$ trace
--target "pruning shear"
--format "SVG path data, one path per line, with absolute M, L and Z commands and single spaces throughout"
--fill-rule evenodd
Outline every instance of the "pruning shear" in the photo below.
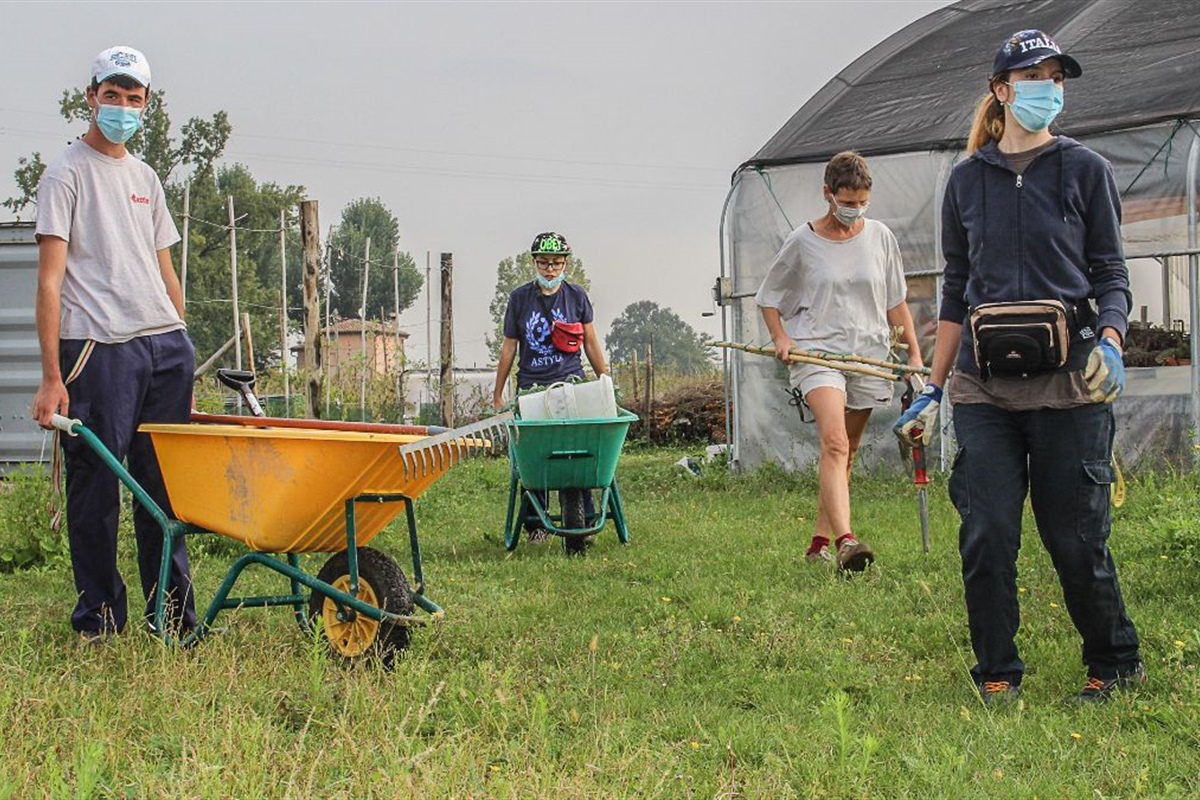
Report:
M 918 505 L 923 547 L 924 553 L 929 553 L 931 545 L 928 506 L 927 487 L 930 481 L 927 474 L 926 450 L 918 432 L 914 431 L 915 444 L 911 447 L 913 483 L 918 487 Z M 915 398 L 924 388 L 924 382 L 920 375 L 914 373 L 909 375 L 906 381 L 906 389 L 901 399 L 902 411 L 907 410 Z

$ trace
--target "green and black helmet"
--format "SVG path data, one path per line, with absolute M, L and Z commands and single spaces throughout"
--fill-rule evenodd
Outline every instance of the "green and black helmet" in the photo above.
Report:
M 535 256 L 540 255 L 554 255 L 571 256 L 571 249 L 566 239 L 560 234 L 553 232 L 546 232 L 536 235 L 531 246 L 531 254 Z

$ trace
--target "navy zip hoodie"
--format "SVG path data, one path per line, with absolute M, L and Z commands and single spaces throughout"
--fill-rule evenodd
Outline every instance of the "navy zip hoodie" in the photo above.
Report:
M 963 324 L 962 342 L 954 368 L 978 375 L 968 317 L 971 308 L 989 302 L 1057 299 L 1069 308 L 1094 298 L 1099 319 L 1093 320 L 1085 313 L 1080 325 L 1074 325 L 1068 361 L 1060 371 L 1083 369 L 1099 329 L 1112 327 L 1124 337 L 1132 302 L 1120 231 L 1121 203 L 1111 163 L 1102 157 L 1069 137 L 1058 136 L 1018 175 L 992 141 L 953 168 L 942 205 L 942 246 L 945 262 L 940 320 Z

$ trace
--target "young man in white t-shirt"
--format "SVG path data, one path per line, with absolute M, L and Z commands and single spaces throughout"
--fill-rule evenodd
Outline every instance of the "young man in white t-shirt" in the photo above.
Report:
M 143 53 L 120 45 L 96 56 L 86 96 L 92 115 L 88 131 L 47 167 L 39 185 L 36 233 L 39 246 L 36 316 L 43 375 L 31 409 L 37 422 L 47 428 L 54 413 L 81 419 L 119 460 L 127 460 L 130 473 L 169 515 L 170 507 L 150 439 L 136 429 L 145 422 L 185 422 L 189 421 L 195 356 L 183 319 L 182 291 L 168 249 L 181 239 L 166 207 L 162 183 L 150 167 L 127 152 L 125 143 L 138 131 L 148 101 L 151 72 Z M 118 477 L 79 438 L 63 437 L 68 537 L 78 598 L 71 624 L 85 643 L 100 643 L 123 630 L 127 621 L 126 589 L 117 567 Z M 147 622 L 153 618 L 153 596 L 162 556 L 163 531 L 139 504 L 134 505 L 134 523 Z M 170 622 L 183 632 L 195 627 L 196 620 L 186 548 L 181 538 L 173 554 L 168 588 Z
M 881 222 L 865 218 L 872 182 L 865 158 L 850 151 L 835 155 L 825 167 L 823 193 L 828 213 L 794 230 L 784 242 L 755 298 L 781 361 L 787 362 L 791 347 L 837 354 L 854 354 L 882 360 L 888 357 L 891 327 L 902 326 L 910 366 L 923 366 L 908 303 L 902 261 L 895 235 Z M 836 561 L 840 570 L 862 571 L 875 559 L 873 550 L 853 534 L 850 518 L 849 479 L 851 467 L 872 410 L 890 405 L 894 391 L 890 380 L 806 363 L 790 363 L 790 384 L 799 390 L 816 419 L 820 442 L 818 507 L 815 531 L 805 556 L 811 560 Z

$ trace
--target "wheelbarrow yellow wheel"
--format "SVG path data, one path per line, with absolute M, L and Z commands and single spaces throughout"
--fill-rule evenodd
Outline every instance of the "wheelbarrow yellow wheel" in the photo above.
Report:
M 312 619 L 321 618 L 324 635 L 332 652 L 348 662 L 372 655 L 378 656 L 385 666 L 391 667 L 396 653 L 408 647 L 411 632 L 407 626 L 372 619 L 366 615 L 351 611 L 340 618 L 338 604 L 315 588 L 309 603 L 309 614 Z M 391 558 L 372 548 L 358 548 L 359 598 L 372 606 L 397 615 L 411 616 L 414 608 L 411 592 L 402 570 Z M 317 578 L 335 589 L 349 593 L 351 586 L 348 554 L 344 551 L 332 556 L 318 573 Z

